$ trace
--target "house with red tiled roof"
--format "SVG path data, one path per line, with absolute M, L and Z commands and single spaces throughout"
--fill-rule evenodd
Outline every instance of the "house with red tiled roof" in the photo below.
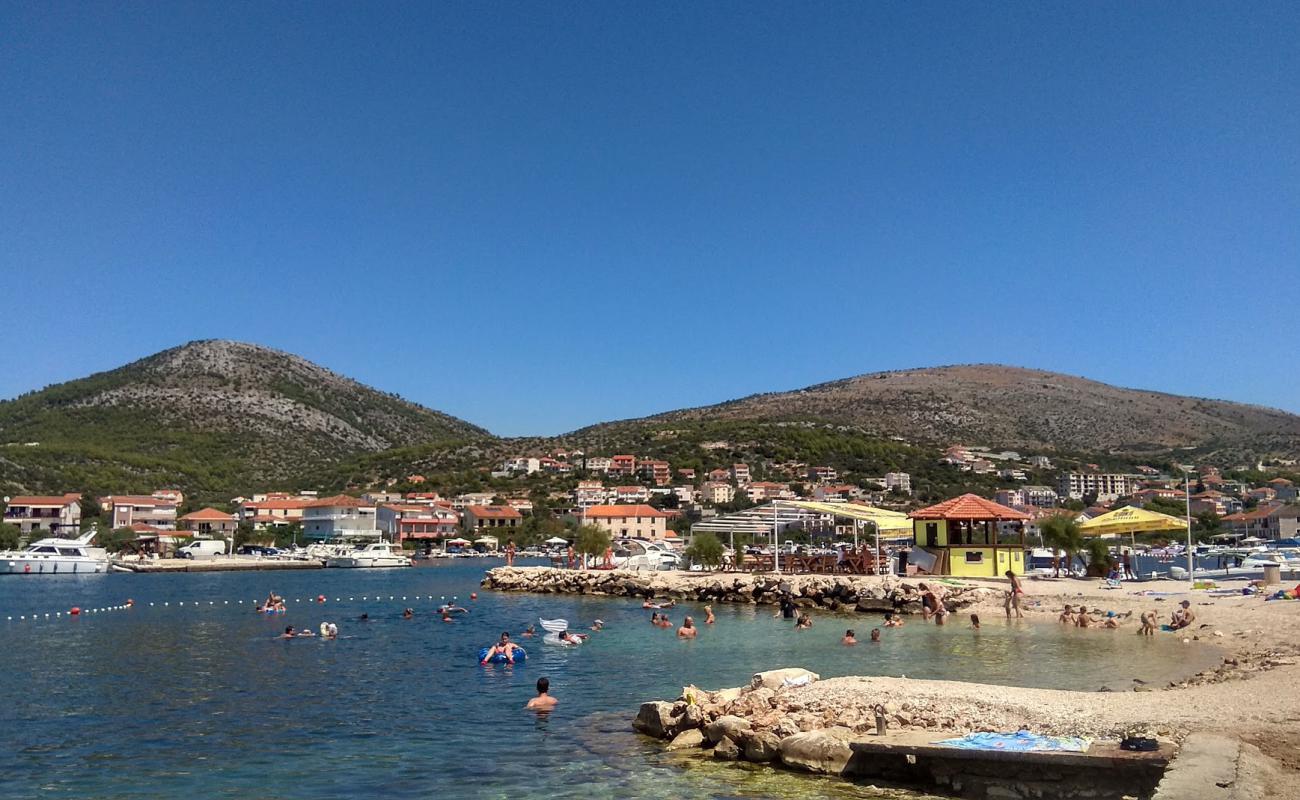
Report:
M 80 498 L 79 493 L 65 493 L 61 495 L 45 496 L 35 495 L 29 496 L 23 495 L 10 498 L 5 508 L 3 519 L 5 523 L 16 525 L 24 536 L 39 531 L 48 531 L 55 536 L 74 536 L 79 533 L 81 517 Z
M 594 505 L 586 510 L 583 516 L 584 523 L 594 525 L 608 531 L 612 538 L 640 538 L 652 540 L 661 540 L 667 538 L 673 538 L 677 535 L 667 530 L 667 520 L 670 515 L 645 504 Z
M 163 530 L 174 530 L 177 526 L 178 502 L 170 496 L 151 495 L 147 496 L 125 495 L 111 495 L 99 499 L 101 511 L 109 515 L 109 526 L 113 529 L 133 527 L 137 523 Z
M 1244 537 L 1256 537 L 1266 540 L 1275 540 L 1285 538 L 1300 538 L 1300 506 L 1275 503 L 1261 506 L 1253 510 L 1240 512 L 1226 516 L 1222 520 L 1232 533 Z
M 196 534 L 218 537 L 233 535 L 238 523 L 235 515 L 226 513 L 213 508 L 209 507 L 181 516 L 180 522 L 183 529 Z
M 312 500 L 303 509 L 302 521 L 304 538 L 318 541 L 341 540 L 373 540 L 381 538 L 377 525 L 377 505 L 346 494 Z
M 377 514 L 378 526 L 391 540 L 399 543 L 411 539 L 443 539 L 454 538 L 459 532 L 460 516 L 452 509 L 445 506 L 422 504 L 385 504 L 378 507 Z
M 637 485 L 629 485 L 627 486 L 615 486 L 611 491 L 613 498 L 616 503 L 626 504 L 645 503 L 650 499 L 650 492 L 646 487 Z
M 1288 501 L 1296 500 L 1298 496 L 1297 488 L 1291 480 L 1282 477 L 1278 477 L 1268 481 L 1267 486 L 1275 491 L 1277 499 Z
M 968 577 L 1002 577 L 1007 570 L 1023 575 L 1025 546 L 1024 523 L 1031 519 L 1026 513 L 972 494 L 966 494 L 941 503 L 912 512 L 914 536 L 921 553 L 913 553 L 925 562 L 917 565 L 930 573 Z M 1019 523 L 1011 526 L 1016 532 L 1005 541 L 999 531 L 1008 528 L 1002 523 Z
M 462 514 L 463 524 L 465 531 L 471 533 L 482 531 L 504 529 L 510 531 L 521 525 L 523 516 L 519 511 L 507 505 L 499 506 L 490 506 L 472 505 L 466 507 Z
M 254 501 L 246 501 L 239 504 L 236 512 L 241 522 L 251 523 L 258 531 L 269 526 L 278 527 L 301 522 L 306 508 L 318 498 L 304 497 L 288 497 L 278 496 Z
M 636 456 L 631 455 L 615 455 L 610 458 L 610 464 L 607 472 L 612 476 L 631 476 L 635 474 L 637 462 Z

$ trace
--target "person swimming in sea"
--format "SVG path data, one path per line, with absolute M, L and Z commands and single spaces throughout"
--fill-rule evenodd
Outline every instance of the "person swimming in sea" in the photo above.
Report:
M 604 625 L 603 620 L 597 619 L 593 623 L 589 630 L 596 631 L 601 631 Z
M 711 625 L 715 623 L 715 618 L 714 613 L 710 605 L 704 606 L 705 618 L 705 624 Z
M 853 629 L 847 629 L 841 640 L 841 644 L 847 646 L 855 645 L 858 643 L 855 637 L 855 633 Z
M 685 638 L 692 639 L 696 638 L 698 632 L 694 625 L 692 617 L 686 616 L 682 625 L 677 631 L 678 638 Z
M 881 640 L 881 632 L 879 628 L 873 628 L 870 634 L 870 642 L 875 643 L 879 643 Z
M 1088 628 L 1095 624 L 1095 620 L 1090 616 L 1087 607 L 1080 605 L 1075 620 L 1076 627 L 1084 628 Z
M 1076 623 L 1073 607 L 1070 604 L 1066 604 L 1061 614 L 1059 615 L 1058 620 L 1061 624 L 1071 625 Z
M 970 617 L 971 629 L 979 630 L 981 626 L 980 621 L 978 614 L 971 613 Z
M 285 632 L 277 638 L 288 639 L 304 637 L 311 637 L 315 635 L 312 631 L 308 630 L 300 631 L 296 631 L 294 627 L 291 625 L 286 627 Z
M 901 627 L 905 624 L 900 614 L 892 612 L 887 612 L 883 623 L 885 627 Z
M 568 645 L 580 645 L 584 643 L 588 636 L 584 634 L 572 633 L 566 629 L 557 635 L 558 642 Z
M 813 622 L 810 616 L 806 613 L 801 613 L 796 622 L 795 628 L 798 630 L 804 630 L 809 629 L 813 626 Z
M 530 624 L 520 636 L 530 638 L 536 635 L 535 626 Z
M 538 679 L 536 683 L 537 696 L 529 700 L 526 705 L 526 709 L 545 713 L 551 711 L 558 703 L 557 699 L 549 694 L 549 679 L 544 676 Z
M 402 618 L 405 619 L 413 619 L 414 613 L 412 608 L 408 607 L 403 611 Z

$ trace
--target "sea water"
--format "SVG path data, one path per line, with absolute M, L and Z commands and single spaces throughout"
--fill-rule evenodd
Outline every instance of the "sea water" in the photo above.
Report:
M 799 632 L 766 607 L 716 605 L 717 625 L 705 626 L 701 604 L 684 604 L 667 612 L 675 625 L 690 613 L 701 627 L 698 640 L 685 641 L 648 623 L 650 613 L 630 599 L 492 593 L 478 590 L 485 562 L 464 560 L 406 569 L 71 576 L 7 576 L 0 580 L 0 676 L 0 746 L 7 755 L 0 783 L 5 797 L 456 798 L 885 797 L 894 794 L 841 782 L 793 775 L 770 768 L 706 762 L 671 753 L 631 732 L 630 723 L 641 701 L 676 698 L 685 683 L 713 689 L 744 684 L 755 670 L 803 666 L 823 675 L 889 675 L 1082 690 L 1129 689 L 1135 678 L 1154 684 L 1207 667 L 1213 651 L 1183 645 L 1176 636 L 1138 637 L 1128 630 L 1082 630 L 987 616 L 977 632 L 962 614 L 943 627 L 912 620 L 902 629 L 884 629 L 880 644 L 865 643 L 878 616 L 815 613 L 815 627 Z M 567 648 L 517 636 L 540 618 L 564 618 L 581 631 L 599 617 L 607 625 L 582 647 Z M 475 656 L 507 629 L 529 651 L 526 664 L 482 667 Z M 522 710 L 544 674 L 560 702 L 554 713 L 541 717 Z M 315 630 L 323 620 L 339 625 L 340 639 L 276 639 L 286 625 Z M 273 590 L 289 601 L 286 614 L 255 614 L 252 605 Z M 444 597 L 471 609 L 447 625 L 433 613 Z M 855 648 L 837 644 L 848 626 L 864 642 Z M 130 609 L 88 612 L 125 603 L 134 600 Z

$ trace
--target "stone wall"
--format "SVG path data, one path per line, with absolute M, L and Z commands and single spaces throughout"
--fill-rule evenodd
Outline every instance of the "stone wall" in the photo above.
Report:
M 486 589 L 540 593 L 584 594 L 645 599 L 723 603 L 776 604 L 784 591 L 791 593 L 799 606 L 877 614 L 896 609 L 903 613 L 921 613 L 919 580 L 843 575 L 787 575 L 736 573 L 655 572 L 613 570 L 572 570 L 547 567 L 498 567 L 488 571 L 481 585 Z M 948 609 L 956 611 L 1000 595 L 997 589 L 944 585 Z

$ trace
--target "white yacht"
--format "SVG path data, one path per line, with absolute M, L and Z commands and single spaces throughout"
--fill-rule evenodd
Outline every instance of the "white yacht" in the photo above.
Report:
M 324 564 L 327 568 L 374 568 L 411 567 L 413 561 L 391 543 L 382 541 L 371 543 L 345 554 L 329 557 Z
M 108 570 L 108 557 L 105 549 L 89 546 L 97 532 L 93 529 L 75 539 L 59 538 L 46 538 L 32 543 L 23 551 L 0 551 L 0 573 L 35 574 L 69 574 L 102 573 Z
M 641 571 L 655 571 L 680 569 L 682 558 L 668 545 L 660 541 L 630 538 L 616 540 L 612 545 L 613 555 L 612 562 L 613 568 Z M 601 563 L 598 556 L 597 564 Z

